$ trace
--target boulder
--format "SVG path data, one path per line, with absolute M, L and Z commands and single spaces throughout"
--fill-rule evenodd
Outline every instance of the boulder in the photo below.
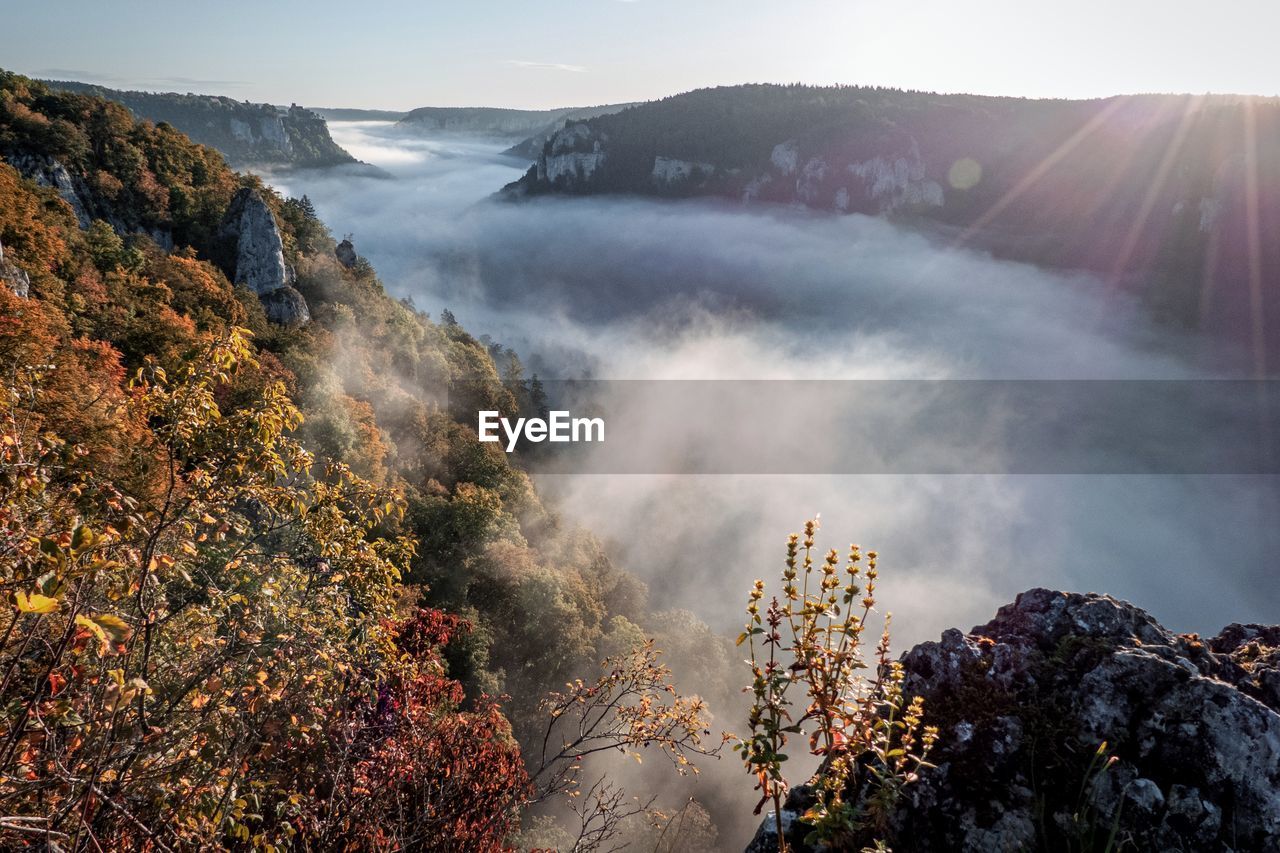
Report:
M 350 269 L 355 266 L 357 259 L 357 255 L 352 242 L 349 237 L 344 239 L 335 247 L 335 255 L 340 263 L 345 267 Z
M 965 634 L 953 629 L 903 655 L 907 693 L 924 697 L 926 721 L 941 730 L 931 763 L 892 808 L 881 836 L 895 851 L 991 851 L 1035 849 L 1085 849 L 1112 836 L 1122 849 L 1224 851 L 1280 850 L 1280 627 L 1234 624 L 1212 639 L 1172 634 L 1139 607 L 1105 596 L 1034 589 L 999 610 L 994 620 Z M 792 850 L 806 852 L 806 826 L 797 819 L 813 801 L 808 786 L 792 790 L 785 813 Z M 771 814 L 763 821 L 750 851 L 777 850 Z M 873 839 L 870 834 L 849 839 L 846 849 L 858 850 Z M 858 803 L 866 792 L 855 787 L 848 797 Z
M 267 317 L 272 322 L 286 326 L 303 326 L 311 320 L 308 306 L 302 294 L 291 286 L 284 286 L 259 297 Z

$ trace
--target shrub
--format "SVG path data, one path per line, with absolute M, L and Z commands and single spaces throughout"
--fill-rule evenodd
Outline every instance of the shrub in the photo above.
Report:
M 877 553 L 867 552 L 865 568 L 861 548 L 852 544 L 842 573 L 838 552 L 831 550 L 819 566 L 813 557 L 817 520 L 805 524 L 803 541 L 797 533 L 789 537 L 780 601 L 775 595 L 761 611 L 765 582 L 756 580 L 747 609 L 749 621 L 737 644 L 748 644 L 753 679 L 749 690 L 754 697 L 749 716 L 750 735 L 736 746 L 761 795 L 756 814 L 771 800 L 780 853 L 787 849 L 781 809 L 790 785 L 783 772 L 789 736 L 808 737 L 808 750 L 824 760 L 813 784 L 817 802 L 801 818 L 813 828 L 808 839 L 814 843 L 835 844 L 856 832 L 877 827 L 900 790 L 915 779 L 938 733 L 922 724 L 924 703 L 918 697 L 907 702 L 902 691 L 902 666 L 889 658 L 889 620 L 887 616 L 871 665 L 863 655 L 864 636 L 876 602 Z M 851 802 L 846 796 L 859 773 L 866 777 L 868 793 Z M 793 720 L 793 687 L 804 693 L 803 712 Z M 870 678 L 861 673 L 873 666 Z

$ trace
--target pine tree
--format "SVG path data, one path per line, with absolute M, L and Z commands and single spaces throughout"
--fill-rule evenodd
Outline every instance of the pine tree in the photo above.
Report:
M 529 394 L 531 409 L 534 415 L 545 419 L 549 418 L 549 402 L 544 386 L 535 372 L 530 379 Z

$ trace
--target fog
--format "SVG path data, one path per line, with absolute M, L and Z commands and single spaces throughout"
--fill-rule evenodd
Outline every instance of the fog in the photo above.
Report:
M 391 291 L 434 315 L 448 306 L 467 329 L 509 345 L 543 378 L 682 379 L 1192 379 L 1233 374 L 1230 359 L 1148 323 L 1141 307 L 1089 277 L 998 260 L 878 219 L 700 201 L 558 198 L 513 204 L 489 197 L 528 166 L 501 155 L 505 141 L 407 137 L 380 123 L 332 123 L 335 138 L 356 156 L 385 170 L 384 178 L 353 170 L 277 174 L 271 181 L 289 195 L 308 194 L 335 235 L 350 234 Z M 688 607 L 718 630 L 735 631 L 752 578 L 776 578 L 787 533 L 820 511 L 823 545 L 841 547 L 853 541 L 881 551 L 885 608 L 894 611 L 896 646 L 936 637 L 945 627 L 982 623 L 1020 591 L 1035 586 L 1106 592 L 1138 603 L 1174 630 L 1214 632 L 1230 621 L 1275 621 L 1280 590 L 1270 577 L 1280 542 L 1276 477 L 1229 475 L 969 475 L 539 475 L 540 486 L 565 516 L 605 538 L 619 563 L 649 582 L 654 608 Z M 754 452 L 728 421 L 689 424 L 681 443 Z M 838 434 L 813 454 L 834 464 L 851 447 Z

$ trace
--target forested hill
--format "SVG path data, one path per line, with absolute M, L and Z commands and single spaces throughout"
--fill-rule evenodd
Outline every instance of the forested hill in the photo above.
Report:
M 406 111 L 399 111 L 353 108 L 338 108 L 312 107 L 311 110 L 329 121 L 399 121 L 406 115 Z
M 571 124 L 546 142 L 533 169 L 509 189 L 514 195 L 624 193 L 680 197 L 710 195 L 742 200 L 794 203 L 836 212 L 887 214 L 928 224 L 953 239 L 1037 263 L 1094 270 L 1121 284 L 1137 281 L 1165 317 L 1235 333 L 1252 327 L 1251 281 L 1280 282 L 1280 242 L 1255 239 L 1280 229 L 1280 100 L 1223 96 L 1131 96 L 1089 101 L 1033 100 L 865 88 L 752 85 L 695 91 Z M 1272 294 L 1263 307 L 1267 328 L 1280 329 L 1280 305 Z
M 65 81 L 42 81 L 54 89 L 96 96 L 123 104 L 139 119 L 168 123 L 199 143 L 218 149 L 233 164 L 239 166 L 283 165 L 305 167 L 322 167 L 357 162 L 331 138 L 325 119 L 316 112 L 294 105 L 284 109 L 268 104 L 239 101 L 223 96 L 114 90 L 95 85 Z
M 454 133 L 520 140 L 506 152 L 530 160 L 535 159 L 548 139 L 569 121 L 583 120 L 620 111 L 633 104 L 618 104 L 591 107 L 544 110 L 526 110 L 482 107 L 468 108 L 446 107 L 425 107 L 412 110 L 399 121 L 400 127 L 424 134 Z
M 591 107 L 544 110 L 528 110 L 486 107 L 423 107 L 412 110 L 400 119 L 400 124 L 411 129 L 520 137 L 526 137 L 540 132 L 553 131 L 563 125 L 564 121 L 572 119 L 583 120 L 620 111 L 631 104 L 616 104 Z
M 548 693 L 580 677 L 592 684 L 603 656 L 622 654 L 655 666 L 645 635 L 701 650 L 691 661 L 728 660 L 718 639 L 689 616 L 649 613 L 644 585 L 613 565 L 591 535 L 562 524 L 506 453 L 475 438 L 474 410 L 528 411 L 531 387 L 515 354 L 478 343 L 445 311 L 440 322 L 386 295 L 372 267 L 347 244 L 337 245 L 306 199 L 285 199 L 166 124 L 139 123 L 119 104 L 0 72 L 0 591 L 11 618 L 0 640 L 0 666 L 9 674 L 0 693 L 0 848 L 21 848 L 31 837 L 94 839 L 103 849 L 420 849 L 425 840 L 457 850 L 501 849 L 515 830 L 518 810 L 574 762 L 522 751 L 558 723 L 539 708 Z M 712 692 L 728 664 L 705 674 L 675 674 Z M 680 712 L 701 732 L 700 710 L 689 704 Z M 653 691 L 666 682 L 662 668 L 648 668 Z

